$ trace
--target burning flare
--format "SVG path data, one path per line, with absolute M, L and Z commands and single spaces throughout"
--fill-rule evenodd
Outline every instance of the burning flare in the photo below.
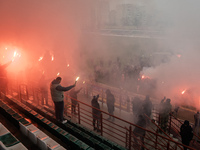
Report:
M 52 54 L 51 61 L 53 61 L 54 60 L 54 56 Z
M 14 51 L 14 53 L 12 59 L 12 63 L 18 55 L 18 57 L 20 57 L 22 56 L 18 53 L 16 52 L 18 51 Z
M 183 94 L 187 91 L 185 90 L 184 90 L 180 93 Z
M 41 61 L 43 58 L 43 56 L 41 56 L 38 61 Z
M 150 79 L 150 77 L 143 75 L 142 74 L 141 79 Z
M 79 79 L 79 77 L 77 77 L 76 80 L 77 82 Z
M 57 75 L 58 77 L 60 74 L 60 72 L 58 72 Z

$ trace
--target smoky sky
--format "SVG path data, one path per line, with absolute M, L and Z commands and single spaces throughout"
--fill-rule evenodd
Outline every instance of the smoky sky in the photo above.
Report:
M 109 1 L 103 0 L 101 1 L 89 0 L 33 0 L 0 0 L 0 42 L 1 46 L 6 45 L 14 45 L 22 48 L 25 56 L 30 60 L 26 63 L 32 65 L 38 62 L 39 57 L 44 55 L 47 50 L 54 53 L 56 65 L 49 67 L 61 68 L 56 70 L 57 73 L 69 64 L 74 66 L 71 71 L 75 72 L 77 65 L 81 66 L 83 70 L 87 68 L 84 65 L 92 64 L 92 60 L 89 64 L 86 58 L 91 57 L 91 59 L 106 60 L 120 58 L 123 63 L 127 63 L 129 59 L 133 58 L 133 62 L 138 65 L 138 55 L 144 55 L 148 56 L 155 51 L 171 53 L 169 61 L 149 68 L 143 68 L 141 74 L 145 74 L 157 80 L 158 85 L 157 88 L 158 97 L 167 96 L 175 99 L 181 90 L 194 88 L 199 90 L 199 78 L 200 74 L 199 67 L 200 62 L 199 59 L 200 16 L 199 9 L 200 2 L 197 0 L 178 0 L 172 1 L 150 0 L 140 0 L 136 1 L 128 0 L 115 0 Z M 155 19 L 160 24 L 160 28 L 153 28 L 153 30 L 162 31 L 162 38 L 154 39 L 144 39 L 118 37 L 116 41 L 110 37 L 104 36 L 82 35 L 82 30 L 86 23 L 94 23 L 91 19 L 95 12 L 90 10 L 95 10 L 99 11 L 101 7 L 105 7 L 105 11 L 99 14 L 100 21 L 105 20 L 109 23 L 109 13 L 113 10 L 118 11 L 118 5 L 133 4 L 142 9 L 142 13 L 148 14 L 146 20 L 154 23 Z M 137 50 L 133 48 L 136 41 L 141 45 Z M 142 30 L 151 30 L 151 28 L 146 28 Z M 117 28 L 123 29 L 123 25 Z M 104 3 L 100 6 L 98 2 Z M 101 26 L 101 28 L 106 28 L 106 26 Z M 181 57 L 176 56 L 181 54 Z M 149 46 L 151 42 L 154 43 Z
M 56 64 L 51 67 L 58 68 L 62 68 L 59 66 L 66 66 L 71 62 L 76 62 L 74 60 L 79 52 L 77 50 L 79 46 L 80 34 L 81 29 L 87 21 L 89 8 L 91 7 L 92 3 L 88 0 L 84 1 L 78 0 L 79 1 L 61 0 L 56 1 L 54 0 L 43 0 L 45 1 L 37 0 L 32 1 L 22 0 L 17 1 L 15 0 L 4 1 L 6 0 L 0 0 L 0 20 L 1 18 L 0 27 L 0 41 L 1 47 L 1 51 L 5 51 L 4 47 L 11 46 L 19 47 L 22 54 L 20 61 L 24 60 L 23 61 L 23 66 L 22 63 L 16 67 L 19 67 L 17 68 L 34 67 L 38 65 L 38 60 L 40 56 L 44 56 L 46 52 L 52 53 L 55 57 L 54 60 Z M 14 62 L 12 65 L 14 66 Z
M 46 49 L 52 50 L 54 48 L 65 49 L 69 48 L 73 49 L 76 47 L 78 39 L 80 29 L 83 22 L 86 17 L 87 9 L 89 3 L 80 1 L 72 2 L 74 1 L 62 0 L 55 1 L 53 0 L 46 0 L 42 1 L 38 0 L 33 1 L 21 0 L 17 1 L 13 0 L 8 1 L 0 0 L 0 15 L 1 21 L 0 26 L 1 34 L 0 38 L 2 42 L 8 43 L 12 43 L 17 44 L 24 47 L 28 50 L 30 49 L 36 52 L 41 52 L 41 48 Z
M 182 1 L 179 0 L 175 1 L 159 1 L 155 0 L 155 5 L 161 14 L 157 16 L 165 22 L 169 23 L 168 26 L 169 26 L 165 32 L 166 33 L 165 38 L 162 42 L 163 48 L 164 49 L 171 53 L 170 60 L 155 67 L 147 68 L 143 68 L 143 73 L 157 80 L 158 85 L 157 90 L 159 97 L 166 96 L 170 98 L 174 101 L 172 102 L 178 101 L 183 98 L 180 91 L 189 90 L 193 90 L 192 94 L 189 96 L 187 100 L 183 100 L 188 104 L 192 104 L 195 100 L 195 104 L 199 104 L 199 95 L 197 91 L 199 91 L 199 85 L 200 81 L 199 78 L 200 74 L 199 67 L 200 62 L 199 57 L 200 52 L 199 49 L 199 39 L 200 31 L 199 26 L 200 24 L 199 1 L 195 0 L 191 1 L 186 0 Z

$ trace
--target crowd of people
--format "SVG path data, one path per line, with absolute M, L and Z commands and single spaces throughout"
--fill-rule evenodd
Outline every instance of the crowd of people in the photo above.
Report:
M 129 91 L 129 90 L 140 93 L 141 94 L 145 94 L 146 91 L 151 91 L 152 95 L 155 91 L 156 85 L 156 81 L 152 79 L 148 78 L 145 78 L 141 79 L 141 71 L 142 71 L 144 67 L 149 67 L 150 65 L 146 59 L 145 60 L 141 58 L 138 61 L 138 63 L 134 63 L 132 59 L 131 59 L 127 62 L 122 63 L 122 60 L 118 56 L 117 59 L 113 61 L 108 61 L 102 60 L 98 62 L 94 63 L 93 69 L 94 75 L 94 81 L 96 82 L 105 83 L 114 86 L 122 88 Z
M 77 98 L 77 94 L 81 91 L 82 87 L 77 90 L 75 88 L 76 82 L 70 86 L 65 87 L 60 85 L 62 78 L 58 77 L 52 81 L 50 85 L 50 89 L 51 97 L 54 103 L 55 109 L 55 116 L 58 121 L 62 123 L 66 123 L 68 121 L 63 117 L 64 109 L 64 91 L 70 91 L 69 93 L 71 100 L 71 113 L 76 115 L 78 111 L 76 111 L 78 103 Z M 153 118 L 151 117 L 152 113 L 153 105 L 148 94 L 144 100 L 142 100 L 137 96 L 131 99 L 132 105 L 132 109 L 134 120 L 136 120 L 135 124 L 138 125 L 133 129 L 134 139 L 135 143 L 138 143 L 138 136 L 144 145 L 144 139 L 146 132 L 146 128 L 150 123 L 148 120 Z M 188 147 L 193 137 L 193 132 L 195 132 L 198 136 L 199 132 L 200 116 L 199 111 L 194 115 L 195 124 L 193 129 L 190 125 L 189 121 L 185 120 L 185 122 L 181 125 L 180 130 L 180 134 L 182 139 L 182 143 Z M 160 133 L 164 132 L 168 132 L 167 130 L 169 118 L 169 115 L 172 110 L 171 99 L 164 97 L 161 101 L 159 105 L 159 121 L 161 130 L 159 131 Z M 93 130 L 101 133 L 101 111 L 100 106 L 98 101 L 99 95 L 93 97 L 91 101 L 92 112 L 93 122 L 92 120 Z M 109 116 L 106 120 L 114 121 L 115 101 L 115 97 L 112 93 L 110 89 L 106 89 L 106 102 Z M 39 79 L 41 94 L 42 92 L 42 105 L 48 105 L 48 84 L 51 79 L 46 79 L 44 75 L 42 75 L 40 81 Z M 7 73 L 6 68 L 12 63 L 9 62 L 0 66 L 0 82 L 1 84 L 0 89 L 2 93 L 6 93 L 8 80 L 7 79 Z M 179 107 L 175 107 L 174 111 L 177 115 Z M 120 63 L 118 59 L 118 68 Z M 185 146 L 184 149 L 188 149 Z M 129 99 L 130 102 L 130 98 Z

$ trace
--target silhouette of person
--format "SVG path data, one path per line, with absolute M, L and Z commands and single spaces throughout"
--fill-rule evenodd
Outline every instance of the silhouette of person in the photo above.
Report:
M 115 119 L 111 116 L 110 115 L 111 115 L 115 114 L 114 113 L 114 106 L 115 100 L 114 96 L 108 88 L 106 91 L 106 96 L 107 106 L 109 114 L 110 114 L 109 117 L 108 120 L 110 120 L 112 118 L 113 121 Z
M 100 122 L 100 118 L 101 120 L 100 115 L 101 115 L 100 106 L 98 102 L 99 95 L 95 96 L 93 96 L 93 98 L 91 102 L 92 107 L 95 107 L 93 108 L 92 109 L 93 123 L 94 131 L 97 130 L 97 132 L 100 132 L 100 127 L 99 129 Z M 97 127 L 95 126 L 95 122 L 97 122 Z
M 77 99 L 77 95 L 80 91 L 82 88 L 78 89 L 80 90 L 75 90 L 75 88 L 74 88 L 70 91 L 69 95 L 70 93 L 71 103 L 72 103 L 71 106 L 71 113 L 77 114 L 76 111 L 76 107 L 78 103 Z
M 187 145 L 185 146 L 189 146 L 191 139 L 192 141 L 193 136 L 193 132 L 192 128 L 189 124 L 189 122 L 190 121 L 186 120 L 185 119 L 184 124 L 181 125 L 180 129 L 180 133 L 182 140 L 182 144 Z M 184 150 L 187 150 L 187 147 L 184 146 Z

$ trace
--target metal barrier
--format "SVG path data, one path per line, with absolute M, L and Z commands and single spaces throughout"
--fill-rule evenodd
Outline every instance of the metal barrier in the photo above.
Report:
M 152 131 L 148 129 L 143 128 L 123 119 L 120 118 L 116 116 L 110 115 L 109 113 L 96 109 L 101 112 L 100 125 L 100 134 L 108 139 L 121 145 L 125 147 L 130 150 L 132 149 L 136 149 L 136 146 L 142 147 L 148 149 L 177 149 L 178 146 L 181 150 L 183 146 L 180 142 L 175 141 L 172 139 L 167 135 L 161 135 L 156 132 L 156 130 Z M 84 126 L 90 129 L 93 129 L 93 125 L 92 108 L 97 109 L 87 104 L 75 99 L 78 102 L 77 109 L 78 112 L 77 115 L 71 113 L 71 109 L 66 109 L 66 113 L 71 116 L 71 120 L 83 125 Z M 35 90 L 36 88 L 24 88 L 28 91 L 28 89 L 32 89 L 34 91 L 27 93 L 29 92 L 25 92 L 28 96 L 40 95 L 41 90 Z M 140 129 L 145 131 L 145 136 L 141 135 L 137 135 L 133 134 L 133 130 L 135 127 L 140 128 Z M 104 101 L 105 102 L 104 96 L 104 92 L 102 90 L 102 95 L 101 97 L 102 105 Z M 107 117 L 111 116 L 115 119 L 113 120 L 108 120 Z M 120 105 L 118 106 L 122 106 L 122 104 L 120 101 L 120 95 L 118 101 Z M 37 102 L 38 106 L 42 103 Z M 194 148 L 188 147 L 188 149 L 192 149 Z M 22 90 L 19 90 L 19 92 L 22 92 Z M 18 93 L 18 95 L 21 95 L 21 93 Z M 14 92 L 13 88 L 11 91 Z M 138 143 L 135 142 L 137 139 Z M 121 110 L 121 107 L 118 108 Z M 143 138 L 138 138 L 138 137 L 142 137 Z M 70 104 L 69 100 L 68 103 Z M 69 95 L 68 98 L 70 98 Z M 34 98 L 33 101 L 35 101 Z M 88 93 L 90 92 L 85 92 Z

